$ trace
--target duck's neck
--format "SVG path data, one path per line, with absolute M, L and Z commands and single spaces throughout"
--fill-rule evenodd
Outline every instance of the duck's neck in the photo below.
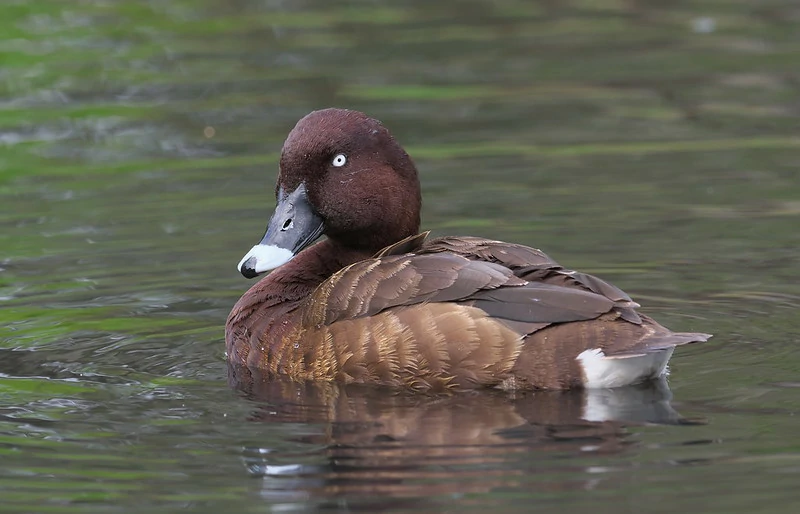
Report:
M 272 272 L 250 288 L 237 302 L 230 313 L 226 325 L 226 342 L 229 361 L 242 364 L 247 361 L 252 334 L 270 334 L 270 337 L 277 340 L 292 325 L 287 323 L 287 316 L 325 280 L 344 267 L 372 256 L 371 252 L 354 250 L 342 247 L 329 239 L 309 247 L 287 263 Z
M 302 299 L 310 294 L 320 284 L 336 272 L 351 264 L 371 257 L 376 252 L 352 249 L 341 245 L 332 240 L 328 239 L 311 246 L 303 251 L 287 263 L 272 272 L 258 283 L 253 289 L 258 288 L 289 301 Z

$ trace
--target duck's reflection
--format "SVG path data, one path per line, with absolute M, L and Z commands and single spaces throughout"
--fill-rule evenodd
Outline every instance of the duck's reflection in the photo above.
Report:
M 230 372 L 232 384 L 258 403 L 251 420 L 296 428 L 296 434 L 289 438 L 297 451 L 287 450 L 287 443 L 245 449 L 245 459 L 250 473 L 263 478 L 262 494 L 272 501 L 319 502 L 347 498 L 348 509 L 356 508 L 354 502 L 369 510 L 379 509 L 389 497 L 393 506 L 401 497 L 418 507 L 418 501 L 453 501 L 453 495 L 532 488 L 551 491 L 596 486 L 604 468 L 596 463 L 601 456 L 623 452 L 633 443 L 626 426 L 645 423 L 678 424 L 685 422 L 669 403 L 671 395 L 665 381 L 615 390 L 509 393 L 485 391 L 447 396 L 423 396 L 369 387 L 345 386 L 327 382 L 303 383 L 255 375 L 239 367 Z

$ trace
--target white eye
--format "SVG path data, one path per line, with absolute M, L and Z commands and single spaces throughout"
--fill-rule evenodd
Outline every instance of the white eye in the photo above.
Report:
M 345 155 L 343 154 L 338 154 L 333 158 L 332 162 L 333 166 L 337 167 L 341 167 L 346 163 L 347 159 Z

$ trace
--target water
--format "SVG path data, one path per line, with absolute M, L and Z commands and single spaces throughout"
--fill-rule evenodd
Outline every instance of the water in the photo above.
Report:
M 669 9 L 656 2 L 400 2 L 156 1 L 10 2 L 0 5 L 0 405 L 0 510 L 7 512 L 293 512 L 297 511 L 496 512 L 791 512 L 799 508 L 800 440 L 797 434 L 798 391 L 800 164 L 797 7 L 794 2 L 683 2 Z M 715 333 L 713 341 L 676 351 L 669 385 L 602 393 L 480 393 L 433 399 L 384 390 L 258 381 L 228 386 L 222 334 L 226 314 L 248 284 L 233 267 L 259 236 L 268 218 L 280 144 L 296 120 L 312 109 L 332 105 L 363 109 L 386 123 L 419 163 L 424 189 L 423 225 L 438 234 L 471 234 L 512 240 L 542 248 L 565 265 L 601 275 L 631 293 L 657 319 L 673 329 Z M 619 421 L 598 424 L 584 420 L 589 403 L 616 413 Z

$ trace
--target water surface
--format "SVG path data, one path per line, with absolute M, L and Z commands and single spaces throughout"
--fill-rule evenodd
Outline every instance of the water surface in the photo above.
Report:
M 799 93 L 800 7 L 788 0 L 749 2 L 686 1 L 667 9 L 658 2 L 368 2 L 213 0 L 40 2 L 13 0 L 0 5 L 0 511 L 16 512 L 291 511 L 496 512 L 790 512 L 800 507 L 799 371 L 800 181 Z M 437 234 L 470 234 L 516 241 L 542 248 L 566 266 L 601 275 L 631 293 L 644 310 L 672 329 L 715 333 L 713 341 L 677 350 L 668 384 L 600 393 L 477 393 L 452 397 L 426 397 L 378 389 L 256 380 L 228 386 L 222 331 L 228 310 L 248 285 L 234 266 L 261 234 L 269 215 L 280 145 L 295 121 L 312 109 L 334 105 L 364 110 L 387 124 L 418 163 L 424 190 L 423 226 Z

